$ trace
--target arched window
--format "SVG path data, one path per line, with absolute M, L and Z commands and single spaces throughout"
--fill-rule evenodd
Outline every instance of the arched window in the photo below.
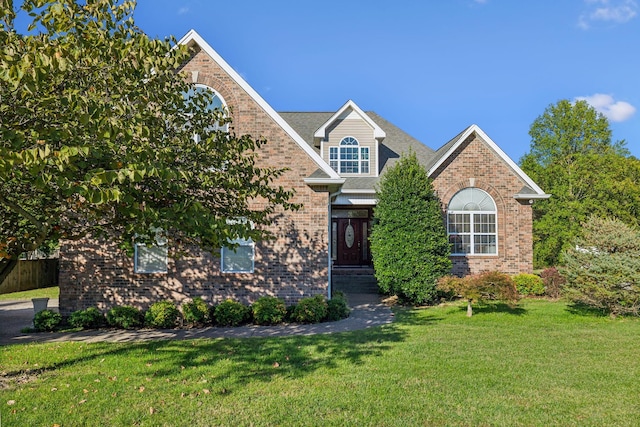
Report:
M 369 174 L 369 147 L 361 147 L 355 137 L 347 136 L 341 140 L 340 145 L 329 147 L 329 161 L 330 165 L 337 173 L 354 174 Z
M 449 202 L 447 214 L 447 227 L 453 255 L 497 255 L 497 211 L 495 202 L 488 193 L 477 188 L 466 188 L 455 194 Z
M 221 110 L 226 116 L 226 104 L 222 96 L 216 91 L 212 88 L 201 84 L 194 84 L 183 96 L 187 101 L 196 94 L 207 92 L 211 92 L 212 96 L 210 103 L 205 108 L 210 111 Z M 212 125 L 212 130 L 219 130 L 228 131 L 228 122 L 221 126 L 218 122 Z M 194 138 L 198 143 L 199 137 L 197 134 Z

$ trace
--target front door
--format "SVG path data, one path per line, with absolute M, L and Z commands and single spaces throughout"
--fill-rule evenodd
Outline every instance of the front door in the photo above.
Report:
M 336 265 L 364 265 L 369 264 L 368 247 L 368 220 L 359 218 L 340 218 L 335 220 L 337 223 L 337 254 Z

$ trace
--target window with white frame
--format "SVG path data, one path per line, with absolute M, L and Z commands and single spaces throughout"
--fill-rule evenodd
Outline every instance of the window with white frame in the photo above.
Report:
M 452 255 L 497 255 L 497 211 L 495 202 L 489 194 L 477 188 L 465 188 L 454 195 L 448 204 L 447 219 L 447 228 L 450 242 L 452 246 Z
M 168 252 L 166 244 L 164 245 L 157 245 L 135 244 L 134 251 L 134 269 L 135 273 L 147 274 L 156 273 L 167 273 L 167 266 Z
M 212 97 L 209 103 L 205 108 L 209 111 L 221 110 L 226 113 L 226 104 L 222 96 L 212 88 L 201 84 L 194 84 L 189 90 L 189 91 L 183 94 L 184 97 L 187 101 L 196 94 L 207 92 L 211 92 Z M 228 123 L 221 125 L 217 123 L 211 126 L 211 130 L 217 130 L 228 131 Z M 197 142 L 199 142 L 200 136 L 196 134 L 193 139 Z
M 230 242 L 237 246 L 234 247 L 221 247 L 221 271 L 224 273 L 254 273 L 255 245 L 251 239 L 236 239 Z
M 349 136 L 342 139 L 339 146 L 335 146 L 329 147 L 329 161 L 330 167 L 340 174 L 368 174 L 370 170 L 369 151 L 369 147 L 364 147 L 360 145 L 356 138 Z

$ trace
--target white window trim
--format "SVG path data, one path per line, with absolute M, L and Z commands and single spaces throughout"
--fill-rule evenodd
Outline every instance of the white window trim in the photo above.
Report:
M 139 274 L 166 274 L 168 271 L 168 249 L 166 245 L 156 245 L 148 246 L 144 244 L 134 244 L 134 273 Z M 146 249 L 163 249 L 164 261 L 164 268 L 154 269 L 148 269 L 140 266 L 139 258 L 140 254 L 140 248 L 143 247 Z
M 195 88 L 199 88 L 207 90 L 212 92 L 221 102 L 222 106 L 221 106 L 224 116 L 226 117 L 228 113 L 228 107 L 226 102 L 224 98 L 218 91 L 211 87 L 200 83 L 194 83 L 193 86 Z M 216 122 L 212 127 L 213 130 L 220 130 L 225 132 L 229 132 L 229 123 L 225 123 L 222 127 Z M 200 139 L 200 134 L 195 133 L 193 138 L 195 143 L 199 143 Z
M 498 224 L 498 218 L 497 205 L 491 196 L 485 191 L 480 189 L 476 189 L 486 194 L 492 201 L 494 206 L 496 206 L 496 210 L 451 210 L 447 209 L 447 236 L 469 236 L 470 240 L 469 244 L 471 252 L 467 253 L 451 252 L 452 256 L 497 257 L 499 253 Z M 474 229 L 475 223 L 474 216 L 479 215 L 487 215 L 485 214 L 494 215 L 495 232 L 491 233 L 476 233 Z M 475 236 L 495 236 L 495 253 L 475 253 Z M 469 215 L 470 224 L 469 225 L 470 232 L 450 232 L 450 215 L 455 215 L 457 214 Z M 455 198 L 458 193 L 455 194 L 449 202 Z
M 221 249 L 221 254 L 220 258 L 221 266 L 221 273 L 225 274 L 236 273 L 244 273 L 249 274 L 254 273 L 255 269 L 255 242 L 250 239 L 235 239 L 231 241 L 232 244 L 236 244 L 240 247 L 251 247 L 251 253 L 250 258 L 251 262 L 251 266 L 249 270 L 227 269 L 226 270 L 224 261 L 225 259 L 225 251 L 231 251 L 235 252 L 234 250 L 228 247 L 224 246 Z
M 331 162 L 333 161 L 337 163 L 337 169 L 331 168 L 341 175 L 371 175 L 371 151 L 370 147 L 361 145 L 357 138 L 350 136 L 344 136 L 338 145 L 333 145 L 328 147 L 327 155 L 328 155 L 327 163 L 331 166 Z M 357 172 L 342 172 L 342 165 L 343 161 L 341 158 L 341 153 L 342 149 L 347 147 L 351 147 L 349 148 L 357 147 L 357 159 L 344 160 L 344 162 L 355 162 L 357 165 Z M 344 140 L 350 138 L 356 141 L 356 145 L 341 145 Z M 332 149 L 337 150 L 337 160 L 331 160 L 331 153 Z M 363 149 L 366 149 L 369 158 L 363 161 L 362 156 Z M 368 166 L 368 172 L 362 172 L 362 166 L 363 162 L 366 162 Z

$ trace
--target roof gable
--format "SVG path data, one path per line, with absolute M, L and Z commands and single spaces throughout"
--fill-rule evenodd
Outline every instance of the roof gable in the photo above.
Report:
M 238 86 L 242 88 L 285 132 L 318 166 L 321 171 L 331 180 L 336 180 L 343 181 L 337 173 L 331 169 L 327 163 L 322 160 L 318 153 L 304 141 L 302 137 L 258 94 L 210 45 L 192 28 L 188 33 L 179 40 L 177 44 L 190 46 L 197 45 L 233 79 Z
M 327 129 L 337 120 L 340 120 L 357 115 L 372 128 L 374 137 L 379 142 L 386 137 L 386 133 L 363 111 L 351 100 L 349 100 L 339 109 L 324 123 L 314 132 L 314 139 L 325 139 L 327 133 Z
M 436 154 L 432 160 L 428 170 L 429 176 L 432 176 L 435 172 L 458 148 L 466 139 L 474 133 L 498 155 L 501 160 L 505 162 L 522 181 L 526 184 L 520 192 L 514 196 L 515 198 L 542 199 L 550 197 L 523 171 L 519 167 L 501 148 L 478 126 L 474 124 L 470 126 L 436 151 Z

